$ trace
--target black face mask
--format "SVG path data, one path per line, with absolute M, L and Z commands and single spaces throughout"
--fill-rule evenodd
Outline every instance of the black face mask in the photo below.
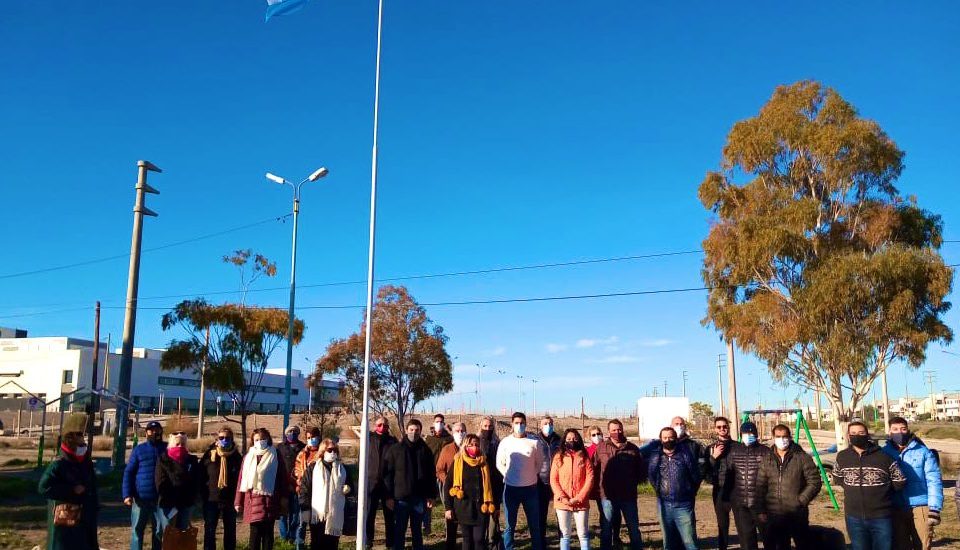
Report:
M 909 431 L 904 433 L 897 433 L 891 434 L 890 439 L 892 441 L 899 446 L 906 446 L 913 434 Z
M 668 440 L 662 442 L 662 445 L 665 450 L 671 451 L 676 448 L 677 441 L 675 440 Z
M 870 442 L 870 439 L 868 435 L 850 435 L 849 438 L 851 445 L 858 448 L 863 449 L 867 448 Z
M 488 440 L 492 439 L 493 430 L 491 429 L 486 429 L 480 431 L 481 438 Z
M 583 446 L 582 443 L 575 441 L 571 442 L 565 442 L 565 448 L 570 451 L 576 451 L 581 450 Z

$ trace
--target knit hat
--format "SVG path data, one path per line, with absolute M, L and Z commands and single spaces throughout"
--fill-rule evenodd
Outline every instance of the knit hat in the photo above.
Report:
M 752 421 L 747 421 L 742 424 L 740 429 L 741 433 L 750 433 L 756 435 L 758 432 L 757 427 Z
M 289 425 L 284 431 L 285 434 L 290 434 L 295 432 L 299 434 L 300 430 L 299 426 L 295 425 Z

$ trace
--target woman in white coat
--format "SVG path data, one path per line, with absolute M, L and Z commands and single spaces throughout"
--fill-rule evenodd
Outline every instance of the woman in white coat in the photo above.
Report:
M 310 550 L 337 550 L 344 523 L 346 496 L 352 491 L 347 472 L 341 461 L 338 445 L 328 437 L 321 444 L 322 453 L 321 458 L 307 468 L 300 480 L 299 500 L 302 523 L 309 525 Z

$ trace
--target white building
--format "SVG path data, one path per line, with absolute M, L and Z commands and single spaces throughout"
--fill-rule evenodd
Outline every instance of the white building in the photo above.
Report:
M 93 341 L 65 337 L 0 338 L 0 408 L 15 408 L 32 394 L 49 403 L 79 388 L 89 389 L 92 383 Z M 159 365 L 163 350 L 134 348 L 130 392 L 132 401 L 144 411 L 168 413 L 178 411 L 196 413 L 199 407 L 200 377 L 194 372 L 161 371 Z M 291 384 L 291 405 L 294 412 L 306 411 L 309 398 L 314 396 L 314 404 L 338 402 L 341 386 L 339 382 L 325 380 L 323 392 L 311 392 L 301 371 L 293 370 Z M 250 412 L 282 413 L 284 398 L 284 376 L 281 368 L 279 373 L 272 369 L 264 374 Z M 108 354 L 105 344 L 101 342 L 97 386 L 116 392 L 119 378 L 120 349 Z M 208 390 L 205 397 L 205 409 L 210 413 L 232 411 L 233 403 L 228 395 Z M 49 405 L 47 410 L 60 411 L 59 401 Z

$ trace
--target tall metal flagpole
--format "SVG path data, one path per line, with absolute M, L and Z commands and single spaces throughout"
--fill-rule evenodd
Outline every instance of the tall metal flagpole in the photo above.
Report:
M 357 550 L 366 550 L 366 540 L 367 496 L 369 490 L 366 486 L 367 474 L 367 454 L 369 450 L 369 395 L 370 367 L 372 344 L 372 315 L 374 291 L 376 201 L 378 158 L 378 137 L 381 53 L 383 0 L 378 0 L 376 65 L 375 74 L 375 90 L 373 124 L 373 141 L 371 165 L 371 185 L 367 297 L 365 327 L 364 371 L 359 464 L 359 485 L 356 546 Z

